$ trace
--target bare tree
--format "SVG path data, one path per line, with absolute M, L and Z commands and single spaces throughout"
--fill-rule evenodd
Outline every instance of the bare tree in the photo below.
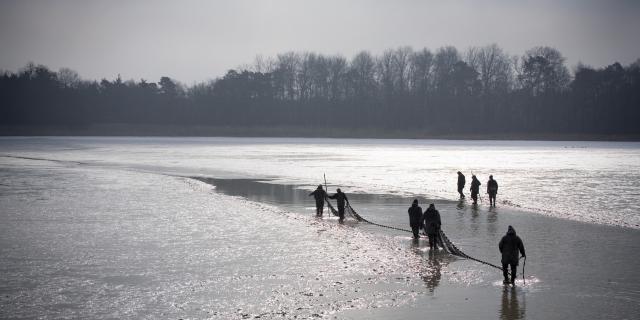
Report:
M 410 67 L 410 59 L 413 52 L 412 48 L 408 46 L 397 48 L 393 53 L 393 69 L 394 87 L 397 94 L 402 94 L 408 90 L 408 78 Z
M 410 60 L 411 62 L 409 70 L 409 76 L 410 90 L 416 94 L 425 95 L 430 89 L 432 78 L 433 55 L 427 48 L 412 54 Z
M 297 98 L 296 85 L 296 76 L 300 62 L 300 55 L 293 52 L 286 53 L 277 55 L 276 62 L 276 67 L 273 73 L 274 79 L 274 84 L 276 88 L 278 98 L 288 100 L 293 100 Z
M 564 63 L 565 59 L 557 49 L 549 47 L 536 47 L 527 51 L 521 60 L 519 79 L 521 86 L 535 96 L 543 93 L 552 92 L 559 92 L 566 89 L 571 81 L 570 74 Z
M 346 96 L 346 79 L 348 70 L 348 66 L 347 61 L 344 57 L 340 56 L 335 56 L 328 58 L 328 86 L 329 90 L 328 97 L 331 100 L 337 100 Z
M 451 77 L 454 71 L 456 63 L 460 61 L 460 57 L 456 48 L 452 46 L 439 48 L 435 56 L 433 73 L 434 71 L 434 86 L 436 91 L 443 93 L 447 93 L 453 91 Z
M 371 96 L 375 93 L 376 85 L 376 64 L 375 60 L 370 53 L 366 51 L 362 51 L 353 58 L 350 65 L 349 73 L 355 97 L 359 98 Z
M 394 89 L 394 61 L 395 57 L 394 50 L 388 48 L 377 60 L 376 67 L 377 65 L 377 79 L 381 85 L 382 89 L 382 93 L 384 97 L 389 98 L 393 97 Z
M 77 72 L 71 69 L 67 68 L 60 68 L 57 74 L 57 77 L 61 84 L 66 88 L 78 88 L 78 87 L 82 81 L 82 80 Z
M 512 86 L 513 81 L 513 71 L 511 59 L 497 44 L 492 44 L 484 47 L 472 47 L 467 51 L 465 59 L 468 65 L 475 69 L 479 74 L 482 87 L 482 94 L 506 93 Z

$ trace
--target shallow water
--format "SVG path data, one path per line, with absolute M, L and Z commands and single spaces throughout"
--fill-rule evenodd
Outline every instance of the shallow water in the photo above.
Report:
M 301 177 L 302 167 L 318 174 L 328 162 L 350 179 L 371 172 L 359 194 L 354 186 L 345 188 L 355 209 L 369 220 L 404 228 L 412 192 L 400 192 L 402 182 L 413 188 L 408 175 L 387 179 L 376 176 L 375 160 L 353 155 L 344 159 L 323 159 L 334 145 L 322 139 L 318 150 L 306 146 L 308 139 L 278 142 L 268 139 L 194 139 L 0 138 L 0 273 L 0 318 L 254 318 L 330 317 L 351 319 L 422 318 L 433 316 L 444 319 L 476 318 L 531 319 L 634 318 L 640 311 L 640 279 L 635 275 L 640 237 L 638 229 L 601 225 L 615 223 L 605 216 L 594 224 L 572 220 L 587 220 L 580 213 L 560 219 L 506 205 L 490 210 L 483 204 L 476 208 L 448 197 L 418 192 L 422 203 L 435 202 L 443 217 L 445 233 L 469 255 L 498 262 L 497 243 L 509 224 L 515 226 L 527 247 L 526 284 L 520 279 L 515 289 L 503 288 L 499 271 L 475 262 L 429 252 L 423 240 L 415 244 L 407 234 L 349 221 L 341 226 L 335 218 L 315 219 L 308 189 L 319 179 Z M 406 152 L 412 143 L 389 146 L 366 140 L 360 148 L 347 141 L 345 150 L 362 149 L 364 154 L 397 148 Z M 635 220 L 624 215 L 625 225 Z M 350 171 L 335 164 L 341 160 Z M 283 160 L 297 153 L 297 159 Z
M 347 309 L 389 307 L 406 304 L 422 292 L 422 279 L 418 276 L 430 274 L 431 268 L 422 265 L 416 255 L 396 255 L 402 243 L 391 238 L 387 241 L 349 228 L 290 213 L 267 205 L 214 193 L 208 185 L 189 179 L 111 169 L 66 167 L 55 164 L 5 163 L 2 172 L 0 242 L 0 318 L 183 318 L 310 317 L 314 315 L 328 316 Z
M 503 206 L 521 208 L 551 216 L 596 223 L 640 228 L 640 146 L 638 142 L 567 142 L 404 140 L 249 138 L 0 138 L 0 156 L 32 157 L 143 169 L 186 175 L 198 175 L 240 178 L 275 178 L 284 184 L 306 184 L 310 186 L 322 182 L 325 173 L 330 186 L 342 186 L 345 191 L 353 193 L 395 194 L 452 200 L 457 199 L 456 184 L 456 171 L 461 170 L 467 177 L 467 196 L 472 172 L 482 181 L 481 191 L 485 189 L 489 173 L 500 183 L 498 202 Z M 482 201 L 486 201 L 486 194 L 481 192 Z
M 526 280 L 519 278 L 517 288 L 503 291 L 500 271 L 477 263 L 452 257 L 430 256 L 423 241 L 412 251 L 423 258 L 427 266 L 435 262 L 447 261 L 438 270 L 445 271 L 447 284 L 441 293 L 439 281 L 428 289 L 437 291 L 436 296 L 443 300 L 456 299 L 456 294 L 481 300 L 483 295 L 495 296 L 501 293 L 501 313 L 508 319 L 519 319 L 511 314 L 518 313 L 523 317 L 552 319 L 585 318 L 601 315 L 602 309 L 608 309 L 607 317 L 622 318 L 640 311 L 640 279 L 635 275 L 639 261 L 640 231 L 590 224 L 532 214 L 507 208 L 488 208 L 481 206 L 474 206 L 465 201 L 430 200 L 419 198 L 424 207 L 432 201 L 441 213 L 444 231 L 467 254 L 500 265 L 497 244 L 509 225 L 515 226 L 525 243 L 528 259 L 525 265 Z M 230 195 L 236 195 L 285 207 L 292 211 L 313 214 L 315 209 L 311 206 L 307 191 L 291 185 L 280 185 L 245 179 L 201 179 L 216 186 L 216 191 Z M 353 194 L 349 196 L 354 209 L 371 221 L 395 227 L 407 228 L 408 219 L 406 211 L 413 198 L 390 195 Z M 347 223 L 358 229 L 399 239 L 409 246 L 413 246 L 408 234 L 348 220 Z M 467 308 L 455 307 L 444 318 L 454 319 L 458 315 L 469 315 Z M 411 309 L 429 308 L 421 305 L 421 298 Z M 519 300 L 525 300 L 529 308 L 520 305 Z M 447 287 L 452 284 L 454 289 Z

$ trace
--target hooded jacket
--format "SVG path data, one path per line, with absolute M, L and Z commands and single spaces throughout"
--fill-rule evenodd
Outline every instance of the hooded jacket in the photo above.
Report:
M 414 202 L 410 208 L 408 210 L 409 217 L 410 219 L 410 223 L 411 227 L 417 227 L 421 226 L 422 222 L 422 210 L 420 206 L 415 202 Z
M 336 199 L 337 201 L 337 206 L 340 207 L 344 208 L 345 206 L 345 201 L 348 201 L 346 194 L 340 191 L 335 194 L 331 196 L 328 197 L 331 199 Z
M 498 184 L 496 180 L 494 179 L 490 179 L 487 183 L 487 193 L 490 194 L 497 194 L 498 188 Z
M 519 260 L 518 251 L 523 255 L 521 256 L 526 256 L 524 246 L 522 240 L 516 234 L 515 230 L 511 225 L 508 228 L 507 234 L 503 237 L 499 243 L 499 249 L 502 254 L 502 264 L 513 264 L 518 265 Z
M 477 178 L 473 177 L 472 178 L 471 186 L 470 190 L 471 192 L 476 194 L 479 193 L 479 188 L 481 184 L 479 180 Z
M 458 175 L 458 180 L 457 182 L 458 188 L 463 188 L 466 183 L 466 181 L 465 176 L 461 173 L 459 174 Z
M 327 196 L 326 191 L 325 193 L 324 189 L 319 188 L 309 194 L 309 196 L 314 196 L 315 199 L 317 204 L 322 204 Z
M 424 215 L 425 231 L 428 234 L 434 235 L 437 234 L 438 229 L 440 229 L 441 224 L 441 220 L 439 212 L 435 209 L 436 208 L 431 206 L 425 211 Z

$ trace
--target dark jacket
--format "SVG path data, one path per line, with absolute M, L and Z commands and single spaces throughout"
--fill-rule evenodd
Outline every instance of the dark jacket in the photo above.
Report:
M 316 189 L 316 190 L 310 193 L 309 196 L 314 196 L 316 203 L 323 203 L 327 195 L 324 189 Z
M 466 183 L 466 180 L 464 175 L 463 174 L 459 174 L 457 184 L 459 188 L 463 188 Z
M 496 180 L 492 179 L 489 179 L 487 183 L 487 193 L 492 194 L 496 194 L 498 190 L 498 184 Z
M 410 223 L 411 227 L 417 227 L 421 226 L 422 222 L 422 208 L 415 203 L 408 209 L 409 219 L 410 217 Z
M 423 219 L 424 221 L 425 229 L 425 233 L 433 235 L 437 234 L 441 226 L 441 220 L 440 216 L 439 211 L 432 207 L 429 207 L 424 213 Z
M 340 207 L 345 207 L 345 201 L 348 201 L 348 199 L 345 193 L 341 192 L 337 192 L 337 193 L 331 196 L 329 196 L 329 198 L 338 200 L 337 201 L 337 206 Z
M 522 240 L 516 234 L 515 230 L 510 226 L 507 233 L 501 240 L 499 243 L 499 249 L 502 254 L 502 258 L 501 262 L 504 264 L 513 264 L 518 265 L 519 260 L 518 251 L 523 255 L 521 256 L 526 256 L 524 246 Z
M 479 188 L 481 184 L 479 180 L 477 179 L 472 179 L 471 186 L 471 188 L 470 189 L 472 193 L 479 193 Z

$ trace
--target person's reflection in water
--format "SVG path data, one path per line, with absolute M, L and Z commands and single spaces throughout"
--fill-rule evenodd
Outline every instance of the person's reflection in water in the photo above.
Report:
M 433 294 L 435 289 L 439 284 L 441 279 L 442 273 L 441 274 L 442 265 L 439 259 L 439 254 L 435 252 L 430 250 L 428 255 L 427 266 L 426 270 L 422 273 L 422 278 L 425 283 L 431 294 Z
M 465 199 L 460 199 L 457 204 L 456 206 L 458 210 L 463 210 L 465 207 Z
M 523 319 L 525 318 L 525 307 L 523 304 L 522 308 L 519 304 L 517 292 L 515 287 L 509 286 L 505 286 L 503 290 L 501 307 L 500 314 L 500 319 L 504 320 Z
M 487 215 L 486 220 L 487 230 L 488 234 L 492 235 L 496 235 L 498 231 L 497 226 L 498 228 L 497 220 L 498 222 L 498 216 L 496 212 L 490 210 L 488 214 Z

